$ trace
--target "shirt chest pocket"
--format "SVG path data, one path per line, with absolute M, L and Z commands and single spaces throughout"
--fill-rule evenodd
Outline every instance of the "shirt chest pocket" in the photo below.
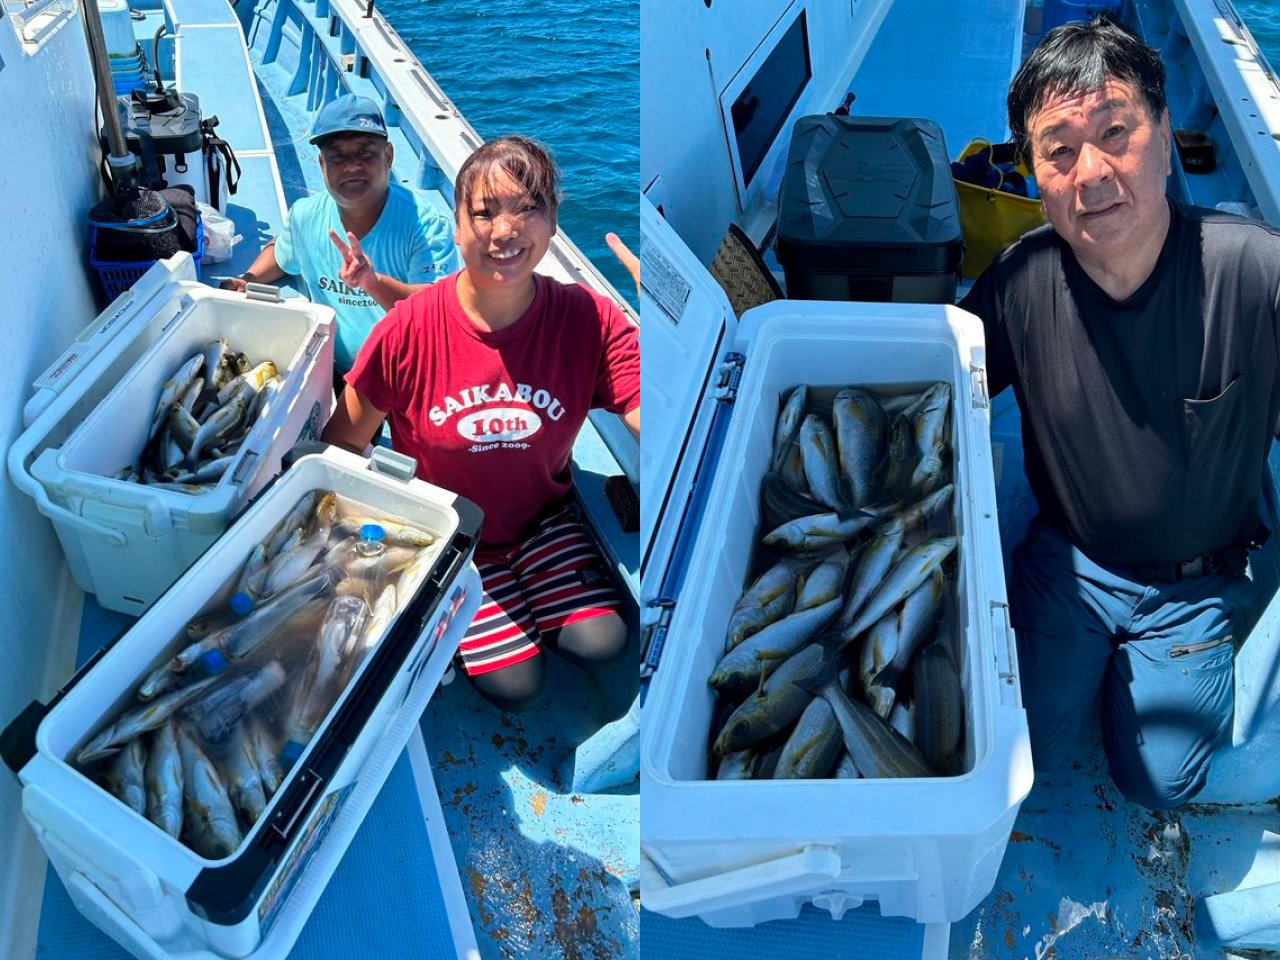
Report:
M 1180 399 L 1180 424 L 1184 461 L 1191 470 L 1201 470 L 1227 459 L 1231 451 L 1236 450 L 1247 441 L 1247 432 L 1250 419 L 1248 408 L 1248 376 L 1242 375 L 1232 380 L 1220 394 L 1208 399 Z

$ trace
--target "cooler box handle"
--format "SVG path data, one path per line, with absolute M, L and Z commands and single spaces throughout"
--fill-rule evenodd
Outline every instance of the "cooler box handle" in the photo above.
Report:
M 778 897 L 809 893 L 838 879 L 841 871 L 841 857 L 834 848 L 825 846 L 808 846 L 799 852 L 758 864 L 684 883 L 666 886 L 645 894 L 641 899 L 645 909 L 676 919 L 685 918 L 721 909 L 736 907 Z
M 417 463 L 414 458 L 386 447 L 375 446 L 369 460 L 368 469 L 376 473 L 382 474 L 408 484 L 415 477 Z

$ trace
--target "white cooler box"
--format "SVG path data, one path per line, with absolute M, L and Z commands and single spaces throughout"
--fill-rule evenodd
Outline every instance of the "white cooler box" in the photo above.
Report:
M 419 480 L 376 472 L 372 462 L 332 448 L 324 454 L 303 457 L 271 486 L 197 562 L 122 637 L 88 662 L 48 705 L 33 704 L 4 732 L 5 759 L 21 778 L 25 814 L 80 912 L 138 958 L 214 957 L 284 960 L 412 732 L 480 603 L 480 579 L 471 560 L 481 512 L 470 502 Z M 438 534 L 428 568 L 378 644 L 353 676 L 236 852 L 221 861 L 207 861 L 75 770 L 69 760 L 89 733 L 131 700 L 140 678 L 160 663 L 173 638 L 214 596 L 225 600 L 251 550 L 305 493 L 326 489 Z
M 53 523 L 76 583 L 106 608 L 137 616 L 219 537 L 238 510 L 281 470 L 281 458 L 297 441 L 318 435 L 332 408 L 333 310 L 301 300 L 259 300 L 185 280 L 177 257 L 156 265 L 132 292 L 109 306 L 85 338 L 109 341 L 93 357 L 60 358 L 36 384 L 44 408 L 10 450 L 9 470 L 17 485 L 32 496 Z M 142 451 L 162 387 L 186 359 L 220 336 L 256 363 L 271 358 L 285 381 L 246 438 L 226 474 L 204 494 L 194 495 L 111 478 Z
M 1008 615 L 996 516 L 981 324 L 954 306 L 778 301 L 747 311 L 737 329 L 723 293 L 665 222 L 642 202 L 646 438 L 645 562 L 641 596 L 648 640 L 642 670 L 651 674 L 642 721 L 641 789 L 642 905 L 673 918 L 696 915 L 712 926 L 744 926 L 796 915 L 807 901 L 838 915 L 866 900 L 877 900 L 882 914 L 933 923 L 957 921 L 992 890 L 1014 818 L 1034 779 Z M 920 384 L 939 380 L 953 386 L 954 522 L 960 541 L 957 576 L 960 666 L 965 702 L 965 774 L 956 777 L 868 780 L 717 781 L 705 760 L 715 698 L 706 680 L 723 653 L 729 613 L 748 584 L 749 564 L 760 537 L 760 484 L 768 466 L 781 397 L 798 383 L 835 388 L 856 384 Z M 670 376 L 677 361 L 690 366 L 683 377 Z

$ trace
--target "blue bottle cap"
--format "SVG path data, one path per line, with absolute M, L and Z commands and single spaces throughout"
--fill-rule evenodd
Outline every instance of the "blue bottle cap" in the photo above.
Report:
M 361 539 L 367 541 L 380 541 L 384 539 L 385 535 L 385 530 L 381 525 L 373 523 L 361 525 L 360 533 Z
M 243 591 L 237 591 L 229 598 L 229 606 L 236 615 L 241 616 L 245 616 L 253 610 L 255 605 L 253 598 Z
M 228 662 L 222 651 L 218 649 L 215 649 L 204 652 L 201 656 L 200 661 L 207 675 L 216 675 L 221 673 L 227 668 Z
M 288 768 L 292 766 L 299 758 L 305 748 L 305 744 L 291 739 L 283 744 L 280 751 L 280 761 L 283 767 Z

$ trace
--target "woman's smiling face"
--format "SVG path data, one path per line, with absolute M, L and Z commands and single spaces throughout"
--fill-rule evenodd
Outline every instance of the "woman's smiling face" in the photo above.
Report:
M 469 275 L 477 286 L 513 287 L 527 281 L 548 249 L 556 230 L 555 214 L 532 198 L 526 189 L 500 167 L 485 176 L 478 176 L 472 188 L 468 208 L 458 212 L 454 239 Z

